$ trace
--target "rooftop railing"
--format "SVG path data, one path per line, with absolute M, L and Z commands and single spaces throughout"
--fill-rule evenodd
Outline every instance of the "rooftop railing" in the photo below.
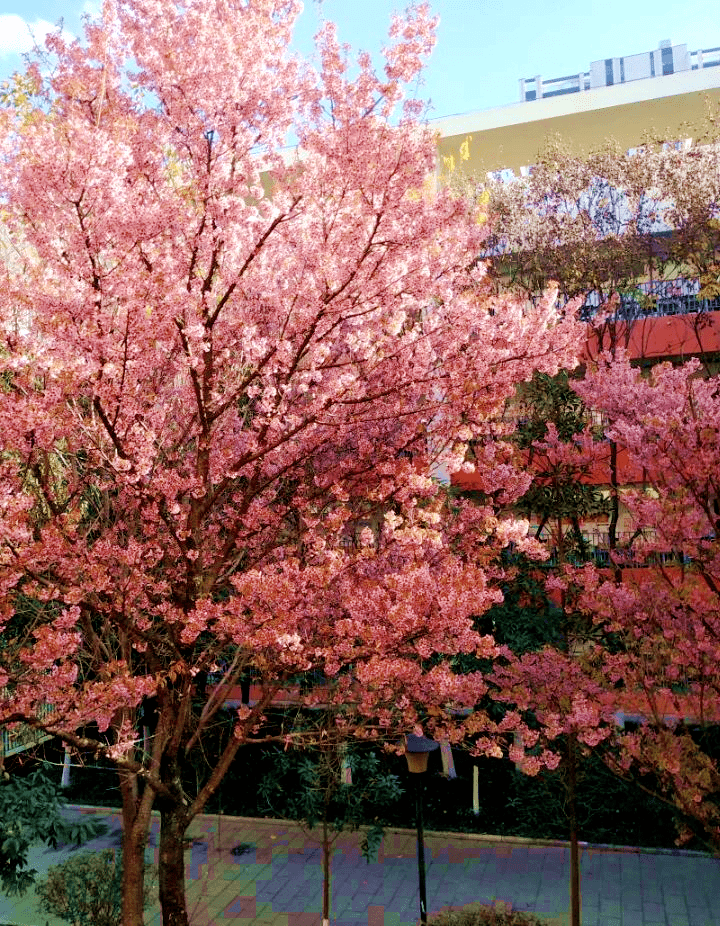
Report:
M 591 72 L 580 72 L 579 73 L 545 80 L 539 75 L 519 79 L 520 91 L 520 100 L 524 102 L 588 90 L 591 88 Z M 673 62 L 673 73 L 684 70 L 700 70 L 720 65 L 720 47 L 716 47 L 687 52 L 684 60 L 675 58 Z M 615 71 L 614 84 L 625 83 L 640 79 L 651 79 L 662 76 L 662 70 L 655 74 L 640 74 L 624 78 L 624 68 L 618 76 Z M 650 56 L 653 52 L 630 56 L 634 60 L 645 55 Z M 624 62 L 628 58 L 610 59 Z M 689 61 L 689 69 L 684 63 Z

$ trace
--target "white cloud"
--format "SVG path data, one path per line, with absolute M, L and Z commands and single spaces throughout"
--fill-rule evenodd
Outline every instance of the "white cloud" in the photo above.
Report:
M 0 58 L 13 54 L 20 54 L 31 51 L 36 44 L 42 46 L 45 36 L 56 28 L 52 23 L 39 18 L 30 24 L 17 14 L 0 14 Z

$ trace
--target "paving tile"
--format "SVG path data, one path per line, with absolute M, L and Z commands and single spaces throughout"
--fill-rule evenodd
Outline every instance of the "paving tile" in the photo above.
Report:
M 232 921 L 253 926 L 316 926 L 321 905 L 321 849 L 291 826 L 269 822 L 210 817 L 199 819 L 190 831 L 196 840 L 187 853 L 188 896 L 193 908 L 193 926 L 209 926 Z M 700 857 L 602 852 L 590 848 L 582 851 L 583 926 L 717 926 L 712 904 L 720 894 L 720 870 L 715 860 Z M 567 915 L 568 905 L 569 853 L 564 847 L 474 841 L 466 838 L 428 837 L 427 885 L 430 911 L 471 902 L 511 901 L 514 908 Z M 414 926 L 418 917 L 417 873 L 414 835 L 388 832 L 379 860 L 368 865 L 360 858 L 357 837 L 341 837 L 333 855 L 333 921 L 339 926 Z M 0 920 L 24 926 L 41 922 L 34 899 L 14 903 L 13 917 L 6 917 L 0 896 Z M 40 850 L 30 862 L 42 872 L 69 854 Z M 161 926 L 157 904 L 146 913 L 146 926 Z M 109 819 L 114 828 L 104 845 L 120 843 L 118 817 Z M 233 856 L 230 850 L 243 841 L 252 845 L 243 856 Z M 148 856 L 157 856 L 157 821 L 153 825 L 153 842 Z M 48 919 L 49 926 L 62 926 L 61 922 Z M 91 847 L 103 848 L 102 840 Z
M 666 923 L 665 911 L 664 906 L 656 903 L 648 904 L 644 903 L 642 909 L 643 923 L 651 923 L 660 922 L 664 924 Z
M 685 901 L 683 896 L 675 894 L 664 894 L 663 903 L 667 916 L 672 917 L 682 915 L 686 915 L 687 909 Z
M 689 916 L 707 916 L 711 909 L 716 909 L 717 905 L 717 901 L 713 904 L 705 902 L 697 902 L 696 898 L 692 898 L 687 900 L 687 908 Z

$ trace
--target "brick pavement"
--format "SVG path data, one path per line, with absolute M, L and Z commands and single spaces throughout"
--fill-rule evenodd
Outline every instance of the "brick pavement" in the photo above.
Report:
M 187 892 L 192 926 L 212 926 L 228 922 L 253 926 L 320 926 L 322 874 L 320 848 L 292 824 L 236 818 L 200 817 L 189 831 L 194 841 L 187 852 Z M 623 851 L 584 847 L 581 858 L 583 911 L 583 926 L 717 926 L 720 920 L 720 860 L 694 853 L 670 853 Z M 568 922 L 569 849 L 564 845 L 452 834 L 428 834 L 426 844 L 428 904 L 430 911 L 475 902 L 502 901 L 547 917 L 548 924 L 563 926 Z M 334 848 L 331 922 L 340 926 L 412 926 L 418 919 L 417 871 L 413 831 L 388 831 L 377 860 L 369 865 L 360 857 L 358 836 L 340 836 Z M 39 914 L 34 891 L 19 900 L 0 896 L 0 923 L 27 926 L 62 926 L 61 921 Z M 30 865 L 42 872 L 74 851 L 64 846 L 56 851 L 41 847 L 34 849 Z M 103 811 L 111 830 L 88 847 L 97 849 L 120 844 L 121 833 L 118 815 Z M 157 855 L 158 819 L 154 819 L 148 854 L 150 862 Z M 146 926 L 162 926 L 157 904 L 147 911 Z M 241 855 L 231 851 L 242 843 L 248 847 Z

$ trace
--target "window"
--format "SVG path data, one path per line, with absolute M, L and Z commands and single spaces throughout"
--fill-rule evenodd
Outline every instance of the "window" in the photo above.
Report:
M 664 142 L 662 146 L 664 152 L 672 150 L 679 151 L 684 151 L 689 150 L 692 146 L 692 137 L 679 140 Z
M 488 180 L 496 182 L 509 183 L 515 179 L 514 171 L 510 168 L 504 168 L 502 169 L 488 172 L 487 175 Z
M 671 47 L 663 47 L 661 50 L 662 70 L 663 76 L 673 74 L 674 72 L 673 55 L 673 51 Z

